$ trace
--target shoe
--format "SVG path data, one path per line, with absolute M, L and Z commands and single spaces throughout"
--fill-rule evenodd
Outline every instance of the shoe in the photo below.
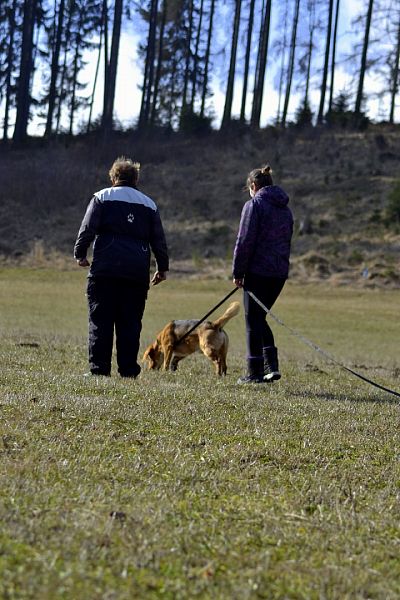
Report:
M 237 384 L 255 384 L 264 383 L 263 375 L 257 374 L 249 374 L 251 375 L 246 375 L 241 377 L 237 380 Z
M 279 371 L 278 352 L 277 348 L 274 346 L 270 346 L 263 348 L 264 364 L 264 375 L 263 380 L 268 383 L 279 380 L 282 377 Z
M 281 375 L 279 371 L 274 371 L 267 373 L 263 378 L 264 382 L 270 383 L 271 382 L 276 381 L 281 379 Z

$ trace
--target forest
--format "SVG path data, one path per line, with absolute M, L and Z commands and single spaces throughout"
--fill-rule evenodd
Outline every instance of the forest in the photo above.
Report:
M 131 107 L 131 125 L 136 130 L 161 129 L 194 133 L 214 128 L 229 129 L 240 123 L 255 128 L 262 126 L 262 112 L 271 102 L 272 93 L 277 99 L 277 107 L 271 125 L 284 128 L 294 123 L 301 125 L 344 125 L 362 128 L 369 122 L 371 103 L 379 107 L 372 119 L 393 124 L 400 119 L 398 107 L 400 40 L 400 3 L 396 0 L 363 0 L 349 19 L 349 2 L 336 0 L 166 0 L 0 0 L 0 137 L 4 143 L 22 144 L 29 136 L 29 125 L 35 123 L 35 134 L 48 138 L 63 134 L 76 135 L 99 129 L 106 135 L 119 126 L 115 100 L 122 36 L 131 31 L 132 55 L 137 57 L 131 73 L 132 86 L 139 86 L 141 101 Z M 216 84 L 223 93 L 224 102 L 218 116 L 213 101 Z M 94 97 L 100 93 L 102 97 L 101 110 L 95 110 Z M 338 72 L 346 74 L 346 86 L 339 81 Z M 367 78 L 374 84 L 366 91 Z M 94 65 L 89 78 L 87 64 Z

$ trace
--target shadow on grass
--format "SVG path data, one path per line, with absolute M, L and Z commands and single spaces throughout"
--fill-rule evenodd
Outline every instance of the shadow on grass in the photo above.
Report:
M 365 403 L 390 404 L 388 405 L 400 404 L 400 398 L 391 395 L 382 391 L 380 394 L 376 393 L 373 395 L 366 397 L 356 397 L 344 394 L 340 392 L 336 393 L 328 392 L 313 392 L 309 394 L 306 392 L 292 392 L 293 397 L 308 398 L 306 399 L 315 398 L 321 400 L 329 401 Z

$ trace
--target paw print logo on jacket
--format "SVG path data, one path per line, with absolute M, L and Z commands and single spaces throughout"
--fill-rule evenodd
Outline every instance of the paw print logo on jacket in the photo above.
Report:
M 130 213 L 127 215 L 127 219 L 129 223 L 133 223 L 135 217 L 134 216 L 132 213 Z

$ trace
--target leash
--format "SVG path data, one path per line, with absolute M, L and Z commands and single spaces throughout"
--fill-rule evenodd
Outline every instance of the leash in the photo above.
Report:
M 397 397 L 400 397 L 400 393 L 379 384 L 344 365 L 327 352 L 318 346 L 310 340 L 298 332 L 287 325 L 267 308 L 251 291 L 246 290 L 249 295 L 268 315 L 280 325 L 288 330 L 291 334 L 299 339 L 314 350 L 341 368 L 347 371 L 362 380 L 377 388 L 387 392 Z
M 230 292 L 216 305 L 190 329 L 178 340 L 174 343 L 175 347 L 177 345 L 181 342 L 191 333 L 202 323 L 229 298 L 240 288 L 235 287 L 231 292 Z

